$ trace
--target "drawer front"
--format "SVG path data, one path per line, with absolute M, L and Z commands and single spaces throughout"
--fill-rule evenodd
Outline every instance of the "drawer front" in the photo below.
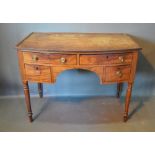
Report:
M 85 55 L 84 54 L 80 55 L 80 64 L 83 65 L 100 65 L 104 64 L 104 63 L 106 60 L 106 56 L 104 55 L 91 55 L 93 54 L 89 55 Z
M 33 65 L 25 64 L 25 71 L 27 80 L 38 82 L 51 82 L 51 72 L 50 67 L 46 66 L 37 65 Z
M 36 64 L 42 64 L 57 65 L 73 65 L 77 64 L 77 62 L 76 55 L 72 54 L 49 54 L 45 53 L 45 54 L 40 53 L 28 52 L 27 53 L 25 52 L 23 53 L 24 61 L 25 63 Z
M 85 55 L 87 54 L 83 55 L 85 54 L 80 55 L 80 64 L 83 65 L 92 65 L 90 64 L 99 65 L 115 64 L 130 64 L 132 61 L 132 53 L 128 53 L 126 54 L 109 54 L 93 55 Z
M 105 64 L 131 64 L 132 60 L 132 53 L 128 53 L 124 54 L 110 54 L 106 55 L 106 60 Z
M 76 65 L 77 63 L 77 56 L 73 54 L 51 54 L 50 56 L 49 54 L 50 64 L 55 65 Z
M 24 61 L 25 63 L 38 64 L 49 64 L 50 63 L 49 56 L 48 54 L 34 53 L 36 52 L 32 53 L 34 52 L 23 52 Z
M 108 67 L 110 66 L 105 67 L 105 82 L 117 82 L 124 81 L 128 81 L 130 77 L 130 73 L 131 69 L 129 65 L 125 65 L 127 66 L 116 66 L 110 67 L 112 66 Z

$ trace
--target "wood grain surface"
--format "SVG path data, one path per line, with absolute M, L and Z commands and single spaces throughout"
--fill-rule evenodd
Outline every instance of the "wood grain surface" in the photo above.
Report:
M 127 34 L 123 34 L 117 33 L 119 34 L 108 33 L 110 34 L 102 33 L 33 33 L 30 35 L 24 40 L 18 44 L 16 45 L 17 49 L 28 50 L 41 50 L 43 51 L 60 52 L 64 51 L 69 52 L 77 51 L 76 52 L 80 51 L 81 52 L 86 52 L 103 51 L 107 52 L 108 51 L 114 51 L 122 50 L 120 51 L 121 53 L 123 49 L 124 50 L 141 49 L 137 43 L 128 35 Z

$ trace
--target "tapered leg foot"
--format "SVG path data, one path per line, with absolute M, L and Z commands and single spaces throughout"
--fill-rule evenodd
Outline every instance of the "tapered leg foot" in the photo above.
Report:
M 32 115 L 33 114 L 29 112 L 28 114 L 29 120 L 29 122 L 32 122 L 33 120 Z
M 128 120 L 128 116 L 125 112 L 123 119 L 124 123 L 125 122 Z
M 42 83 L 38 83 L 38 89 L 39 97 L 42 98 L 43 98 L 43 84 Z
M 23 81 L 23 85 L 24 89 L 25 98 L 27 109 L 29 120 L 31 123 L 33 121 L 32 114 L 31 104 L 30 100 L 30 96 L 28 82 L 27 81 Z

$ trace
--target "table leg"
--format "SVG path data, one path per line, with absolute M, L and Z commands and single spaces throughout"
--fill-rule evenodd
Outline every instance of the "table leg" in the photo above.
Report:
M 32 116 L 32 112 L 30 99 L 30 95 L 29 90 L 28 81 L 23 81 L 23 84 L 25 97 L 27 109 L 29 120 L 31 123 L 33 121 Z
M 128 113 L 131 96 L 132 88 L 132 83 L 128 83 L 128 86 L 126 94 L 126 100 L 125 107 L 124 118 L 124 122 L 126 122 L 128 118 Z
M 120 96 L 122 89 L 122 83 L 117 83 L 117 96 L 116 94 L 117 98 L 120 98 Z
M 38 83 L 38 89 L 39 97 L 42 98 L 43 96 L 43 84 L 42 83 Z

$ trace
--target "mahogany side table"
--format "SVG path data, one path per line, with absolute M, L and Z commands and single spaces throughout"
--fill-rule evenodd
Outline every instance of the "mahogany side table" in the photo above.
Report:
M 41 98 L 43 93 L 42 86 L 43 83 L 55 83 L 58 75 L 63 71 L 71 69 L 81 69 L 88 70 L 94 72 L 98 75 L 101 84 L 106 84 L 117 83 L 117 97 L 120 97 L 121 85 L 123 82 L 127 82 L 128 85 L 126 93 L 125 109 L 124 114 L 124 121 L 127 121 L 128 117 L 129 104 L 130 102 L 132 87 L 134 80 L 135 75 L 138 56 L 138 52 L 142 49 L 141 48 L 128 34 L 96 33 L 32 33 L 28 36 L 17 45 L 17 49 L 19 64 L 20 71 L 24 89 L 26 104 L 27 106 L 28 116 L 31 123 L 33 119 L 30 98 L 29 88 L 28 83 L 29 81 L 38 83 L 38 91 Z

